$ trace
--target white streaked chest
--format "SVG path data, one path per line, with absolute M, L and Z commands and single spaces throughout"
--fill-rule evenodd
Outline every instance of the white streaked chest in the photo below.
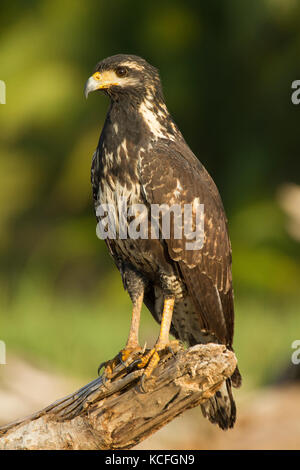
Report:
M 142 190 L 137 173 L 137 159 L 129 156 L 125 139 L 113 152 L 108 151 L 104 145 L 101 157 L 101 162 L 102 170 L 100 175 L 98 199 L 98 206 L 102 206 L 105 211 L 105 205 L 113 209 L 118 220 L 120 211 L 126 211 L 123 215 L 126 217 L 127 210 L 132 206 L 143 202 L 141 190 Z
M 138 204 L 142 202 L 141 197 L 141 185 L 137 182 L 133 183 L 123 182 L 119 180 L 117 176 L 111 175 L 107 175 L 107 178 L 104 177 L 101 185 L 99 191 L 99 200 L 98 198 L 100 204 L 110 204 L 118 208 L 120 201 L 126 200 L 128 206 L 129 205 Z

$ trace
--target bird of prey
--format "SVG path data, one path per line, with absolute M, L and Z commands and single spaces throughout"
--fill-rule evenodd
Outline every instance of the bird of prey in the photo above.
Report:
M 130 331 L 125 348 L 120 353 L 124 361 L 132 352 L 140 350 L 138 335 L 141 308 L 144 303 L 160 326 L 160 332 L 154 347 L 140 359 L 144 371 L 144 377 L 148 378 L 159 361 L 159 352 L 169 344 L 169 333 L 189 346 L 210 342 L 223 344 L 232 351 L 234 323 L 234 310 L 231 265 L 231 247 L 224 208 L 217 188 L 209 174 L 188 146 L 165 104 L 158 70 L 143 59 L 135 55 L 119 54 L 100 61 L 85 87 L 85 95 L 99 89 L 110 97 L 110 105 L 92 162 L 91 177 L 94 202 L 97 220 L 101 219 L 99 207 L 119 207 L 120 200 L 128 207 L 135 205 L 146 208 L 146 217 L 150 225 L 151 219 L 150 210 L 153 206 L 166 207 L 178 206 L 183 210 L 187 206 L 192 206 L 190 232 L 197 223 L 194 207 L 196 203 L 203 205 L 203 233 L 202 245 L 191 250 L 187 245 L 191 234 L 186 232 L 180 237 L 175 235 L 173 226 L 168 236 L 162 236 L 161 218 L 158 219 L 159 235 L 146 237 L 122 236 L 111 232 L 104 240 L 121 274 L 124 286 L 130 296 L 133 305 Z M 241 377 L 237 367 L 234 373 L 214 396 L 201 406 L 203 415 L 223 429 L 233 428 L 236 418 L 236 407 L 230 386 L 240 387 Z M 136 217 L 142 217 L 140 212 L 126 219 L 127 224 Z M 175 215 L 171 214 L 170 220 L 175 221 Z M 117 221 L 118 229 L 122 225 Z

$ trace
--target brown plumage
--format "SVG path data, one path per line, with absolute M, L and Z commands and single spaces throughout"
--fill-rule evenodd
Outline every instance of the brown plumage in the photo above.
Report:
M 124 286 L 128 291 L 133 303 L 133 325 L 126 347 L 127 351 L 138 347 L 137 334 L 141 298 L 154 317 L 159 322 L 173 312 L 170 331 L 174 336 L 190 345 L 211 341 L 224 344 L 232 350 L 234 323 L 234 312 L 231 270 L 231 249 L 225 212 L 219 193 L 211 177 L 189 148 L 167 109 L 163 97 L 158 71 L 141 58 L 127 55 L 117 55 L 101 61 L 86 86 L 86 94 L 96 89 L 100 89 L 110 96 L 110 107 L 92 163 L 92 184 L 96 212 L 100 221 L 98 209 L 104 203 L 117 208 L 120 200 L 125 201 L 127 205 L 142 204 L 147 208 L 147 220 L 150 228 L 152 205 L 179 205 L 182 211 L 186 204 L 193 205 L 196 201 L 204 205 L 204 235 L 203 246 L 199 249 L 187 250 L 188 237 L 184 235 L 176 239 L 172 230 L 169 239 L 162 238 L 161 230 L 159 238 L 136 239 L 129 237 L 123 239 L 119 236 L 106 238 L 106 243 L 122 276 Z M 230 385 L 239 386 L 242 380 L 237 368 L 234 374 L 217 394 L 202 406 L 203 414 L 223 429 L 233 427 L 236 417 L 236 409 Z M 156 352 L 165 346 L 168 332 L 162 325 L 160 337 L 155 346 Z M 167 307 L 162 315 L 163 305 Z

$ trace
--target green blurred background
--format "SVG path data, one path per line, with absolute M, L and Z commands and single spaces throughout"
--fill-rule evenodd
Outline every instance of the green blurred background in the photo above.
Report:
M 6 105 L 0 105 L 0 275 L 1 339 L 6 342 L 7 350 L 54 369 L 89 379 L 94 378 L 99 363 L 115 355 L 125 344 L 130 324 L 130 301 L 122 286 L 120 277 L 102 242 L 96 236 L 90 182 L 91 157 L 96 146 L 108 105 L 107 97 L 95 94 L 86 102 L 83 93 L 84 84 L 99 60 L 117 53 L 139 54 L 160 69 L 167 105 L 192 149 L 206 167 L 218 185 L 227 212 L 232 243 L 236 315 L 235 345 L 246 389 L 269 383 L 290 361 L 292 342 L 300 337 L 300 275 L 299 172 L 299 128 L 300 108 L 291 103 L 291 82 L 300 78 L 300 4 L 297 0 L 209 1 L 130 1 L 29 0 L 0 2 L 0 79 L 6 81 Z M 153 342 L 159 331 L 148 311 L 143 311 L 140 342 Z

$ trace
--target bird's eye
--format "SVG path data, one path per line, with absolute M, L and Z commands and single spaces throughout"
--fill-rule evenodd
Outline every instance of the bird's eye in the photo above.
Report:
M 126 68 L 124 67 L 119 67 L 116 69 L 116 73 L 118 77 L 122 77 L 126 76 L 128 72 Z

